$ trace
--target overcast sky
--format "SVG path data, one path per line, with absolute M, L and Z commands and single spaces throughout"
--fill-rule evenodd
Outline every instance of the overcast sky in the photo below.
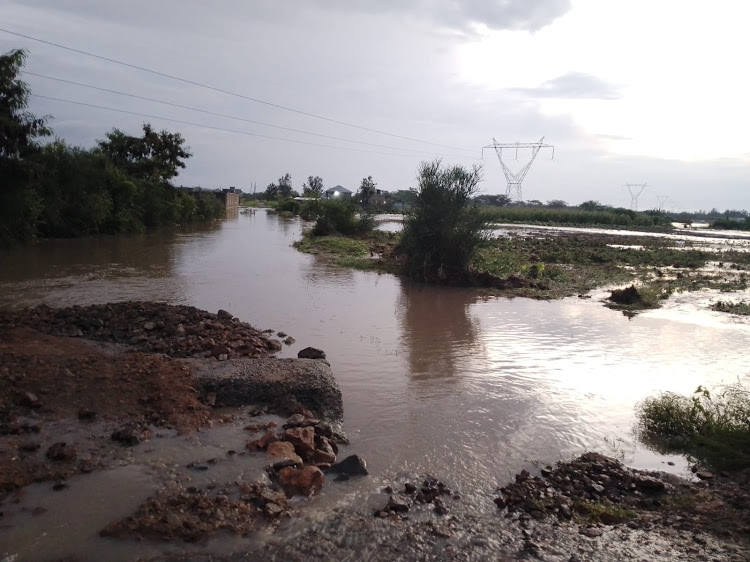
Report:
M 490 142 L 534 142 L 542 137 L 556 148 L 540 152 L 524 183 L 524 199 L 562 199 L 572 204 L 592 199 L 609 204 L 631 206 L 625 183 L 649 183 L 639 202 L 639 209 L 658 207 L 657 196 L 667 196 L 666 209 L 750 208 L 750 81 L 745 68 L 750 45 L 748 0 L 469 0 L 127 0 L 0 0 L 0 28 L 311 114 L 393 135 L 389 136 L 289 111 L 0 32 L 0 50 L 28 49 L 27 71 L 240 118 L 222 117 L 27 75 L 33 93 L 145 114 L 150 118 L 33 97 L 31 111 L 52 115 L 55 134 L 73 144 L 90 147 L 113 126 L 137 135 L 143 122 L 183 134 L 194 155 L 177 181 L 184 184 L 261 190 L 288 171 L 298 191 L 308 175 L 322 175 L 326 186 L 343 185 L 355 191 L 363 177 L 371 175 L 381 188 L 392 190 L 414 186 L 418 163 L 438 157 L 463 165 L 484 164 L 485 193 L 505 193 L 506 182 L 494 152 L 481 149 Z M 530 152 L 503 153 L 513 171 L 523 167 Z

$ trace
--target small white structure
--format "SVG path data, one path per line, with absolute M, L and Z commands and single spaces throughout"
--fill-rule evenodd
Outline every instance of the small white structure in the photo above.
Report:
M 325 199 L 344 198 L 352 198 L 353 192 L 344 187 L 340 185 L 325 190 L 323 194 Z

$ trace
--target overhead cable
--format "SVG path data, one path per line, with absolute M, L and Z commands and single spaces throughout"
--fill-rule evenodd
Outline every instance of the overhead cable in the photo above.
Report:
M 206 84 L 136 65 L 60 44 L 1 28 L 0 32 L 2 32 L 66 50 L 156 75 L 228 95 L 313 118 L 341 125 L 392 137 L 435 146 L 457 150 L 474 152 L 473 150 L 441 144 L 396 134 L 308 112 L 268 101 L 248 96 Z

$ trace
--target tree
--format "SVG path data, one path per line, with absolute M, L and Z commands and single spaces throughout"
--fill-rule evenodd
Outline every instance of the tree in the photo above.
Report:
M 278 186 L 274 183 L 270 183 L 267 187 L 265 191 L 265 199 L 270 201 L 270 200 L 276 200 L 279 194 L 279 190 Z
M 46 123 L 49 118 L 36 116 L 27 110 L 30 92 L 27 84 L 18 78 L 25 61 L 27 53 L 22 50 L 14 50 L 0 56 L 0 242 L 9 242 L 13 240 L 28 240 L 36 237 L 39 218 L 43 207 L 43 202 L 32 185 L 35 167 L 33 158 L 40 150 L 38 139 L 52 134 Z
M 192 156 L 188 149 L 183 147 L 185 140 L 180 133 L 171 133 L 165 130 L 157 133 L 147 122 L 143 127 L 143 137 L 128 136 L 117 128 L 106 134 L 107 140 L 98 141 L 99 150 L 106 155 L 122 170 L 129 176 L 135 179 L 167 183 L 179 174 L 179 168 L 186 168 L 184 160 Z
M 563 208 L 567 207 L 567 202 L 563 201 L 565 200 L 554 199 L 547 202 L 547 206 L 553 208 Z
M 483 195 L 479 195 L 474 198 L 476 202 L 482 204 L 492 206 L 503 207 L 509 205 L 512 201 L 510 197 L 504 194 L 492 195 L 487 194 Z
M 360 185 L 359 189 L 357 193 L 357 198 L 366 210 L 369 206 L 370 200 L 375 193 L 377 184 L 373 181 L 372 176 L 368 176 L 367 178 L 363 178 Z
M 278 193 L 281 197 L 285 198 L 289 198 L 298 196 L 298 193 L 293 190 L 291 174 L 287 173 L 279 179 L 278 182 Z
M 309 176 L 307 182 L 303 184 L 303 197 L 310 197 L 319 198 L 322 196 L 323 188 L 324 187 L 322 178 L 319 176 Z
M 478 192 L 478 185 L 482 178 L 481 167 L 474 166 L 470 171 L 460 166 L 442 167 L 440 159 L 432 162 L 423 162 L 419 168 L 417 193 L 411 214 L 406 220 L 402 237 L 402 248 L 408 261 L 408 271 L 413 278 L 445 280 L 452 275 L 465 274 L 477 249 L 486 241 L 489 222 L 472 198 Z
M 51 130 L 45 125 L 49 117 L 38 117 L 27 111 L 28 101 L 30 91 L 26 83 L 17 78 L 25 62 L 27 54 L 25 50 L 13 50 L 0 57 L 0 160 L 11 159 L 23 159 L 39 151 L 37 138 L 51 135 Z
M 581 210 L 588 211 L 598 211 L 604 209 L 600 202 L 594 200 L 590 200 L 580 204 L 579 207 Z

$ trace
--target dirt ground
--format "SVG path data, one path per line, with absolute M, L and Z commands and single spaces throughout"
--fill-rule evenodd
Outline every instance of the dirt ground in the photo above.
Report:
M 73 448 L 60 446 L 55 450 L 40 450 L 48 426 L 66 419 L 81 424 L 102 423 L 111 425 L 113 432 L 121 431 L 117 438 L 123 441 L 137 441 L 143 438 L 148 426 L 171 428 L 186 432 L 206 424 L 211 417 L 211 409 L 198 401 L 197 393 L 191 386 L 189 369 L 178 361 L 162 356 L 106 348 L 100 344 L 82 339 L 45 335 L 27 327 L 14 328 L 0 327 L 0 490 L 0 497 L 33 481 L 61 479 L 77 472 L 91 471 L 98 466 L 97 458 L 81 458 Z

